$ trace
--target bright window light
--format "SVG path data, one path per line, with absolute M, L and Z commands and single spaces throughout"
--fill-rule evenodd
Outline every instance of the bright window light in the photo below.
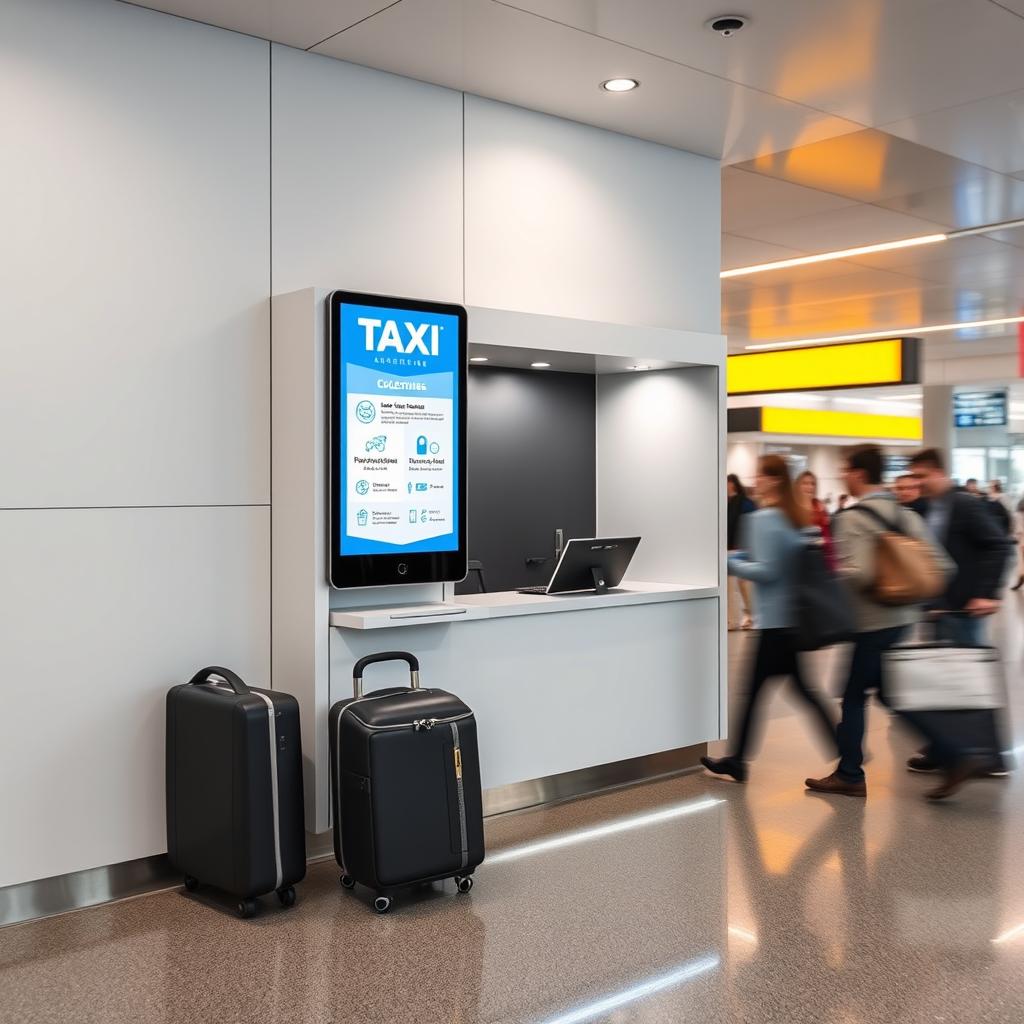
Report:
M 540 1024 L 577 1024 L 607 1015 L 615 1009 L 649 997 L 690 980 L 717 968 L 721 962 L 719 956 L 707 956 L 689 962 L 677 968 L 580 1006 L 572 1010 L 544 1020 Z
M 620 819 L 604 825 L 569 832 L 550 838 L 506 849 L 487 855 L 486 862 L 491 865 L 543 853 L 616 834 L 661 823 L 717 806 L 725 802 L 717 797 L 688 802 L 646 814 Z
M 745 350 L 752 351 L 819 345 L 897 337 L 903 337 L 965 329 L 1001 326 L 1024 323 L 1024 316 L 1016 316 L 985 320 L 934 325 L 907 327 L 883 331 L 878 331 L 800 340 L 750 344 L 745 346 Z
M 615 93 L 622 93 L 632 91 L 638 88 L 640 84 L 638 80 L 631 78 L 613 78 L 600 83 L 600 87 L 605 91 Z
M 720 273 L 720 277 L 724 279 L 836 260 L 857 256 L 892 250 L 902 249 L 945 241 L 948 237 L 946 233 L 936 233 L 887 242 L 792 258 L 725 270 Z

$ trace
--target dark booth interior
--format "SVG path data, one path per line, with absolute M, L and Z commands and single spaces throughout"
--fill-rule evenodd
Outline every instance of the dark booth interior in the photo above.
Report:
M 565 539 L 594 536 L 596 529 L 596 378 L 590 374 L 475 366 L 470 368 L 468 398 L 472 421 L 468 444 L 468 521 L 470 561 L 481 563 L 487 590 L 494 592 L 547 583 L 554 568 L 555 531 L 561 528 Z M 466 580 L 455 588 L 458 593 L 477 593 L 480 589 L 479 573 L 471 571 Z

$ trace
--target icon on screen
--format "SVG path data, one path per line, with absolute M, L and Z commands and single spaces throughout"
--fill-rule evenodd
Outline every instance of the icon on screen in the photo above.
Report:
M 409 509 L 409 523 L 417 523 L 417 509 Z
M 416 492 L 424 492 L 428 490 L 428 484 L 424 482 L 418 482 L 415 486 Z
M 362 479 L 355 484 L 355 489 L 356 493 L 362 496 L 367 494 L 370 488 L 368 480 Z
M 355 411 L 357 419 L 362 423 L 367 424 L 373 422 L 376 416 L 376 409 L 373 403 L 369 401 L 363 400 L 356 405 Z
M 365 442 L 365 447 L 366 451 L 374 450 L 378 452 L 384 452 L 386 447 L 387 440 L 386 435 L 377 435 Z
M 422 510 L 420 517 L 420 522 L 425 524 L 428 520 L 428 514 L 427 510 Z
M 438 454 L 440 450 L 440 445 L 436 442 L 432 442 L 430 445 L 430 453 L 434 455 Z
M 368 511 L 365 509 L 361 509 L 356 512 L 357 525 L 364 528 L 367 524 L 368 516 Z
M 420 435 L 417 439 L 416 446 L 417 455 L 427 455 L 428 441 L 424 435 Z

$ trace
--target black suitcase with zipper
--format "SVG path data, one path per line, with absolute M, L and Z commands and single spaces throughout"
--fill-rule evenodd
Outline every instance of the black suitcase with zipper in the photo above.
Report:
M 275 891 L 285 907 L 295 903 L 294 885 L 305 876 L 306 865 L 303 790 L 298 701 L 292 696 L 278 691 L 249 688 L 236 673 L 215 665 L 198 671 L 189 683 L 173 687 L 166 697 L 166 795 L 168 855 L 172 864 L 185 875 L 185 887 L 191 892 L 204 883 L 239 897 L 238 914 L 249 918 L 256 910 L 256 897 Z
M 354 698 L 334 704 L 329 715 L 331 779 L 335 856 L 343 870 L 342 883 L 348 889 L 359 883 L 376 891 L 375 908 L 380 914 L 390 909 L 394 891 L 402 886 L 454 878 L 460 893 L 472 889 L 472 872 L 484 859 L 483 818 L 476 722 L 472 712 L 460 699 L 440 689 L 420 689 L 418 659 L 406 652 L 387 652 L 361 658 L 354 667 Z M 383 689 L 363 696 L 362 677 L 367 665 L 394 660 L 403 660 L 410 666 L 411 687 Z

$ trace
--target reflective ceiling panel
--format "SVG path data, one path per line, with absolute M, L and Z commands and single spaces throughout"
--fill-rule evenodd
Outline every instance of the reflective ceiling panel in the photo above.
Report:
M 750 25 L 730 39 L 721 38 L 703 26 L 710 17 L 735 12 L 717 0 L 506 0 L 518 7 L 594 34 L 871 127 L 1024 88 L 1024 20 L 1005 6 L 985 0 L 781 0 L 772 3 L 740 4 L 736 13 L 751 15 Z

